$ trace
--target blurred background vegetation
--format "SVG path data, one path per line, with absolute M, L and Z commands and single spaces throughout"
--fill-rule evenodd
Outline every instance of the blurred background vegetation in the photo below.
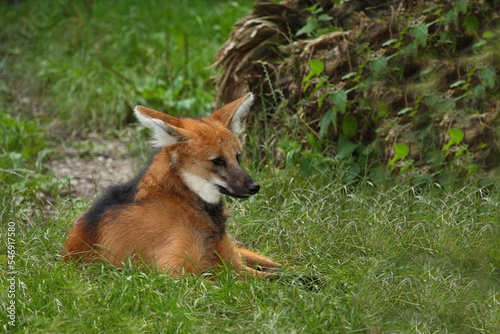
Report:
M 53 177 L 50 161 L 65 158 L 64 145 L 76 146 L 78 156 L 92 154 L 98 139 L 120 139 L 133 151 L 130 160 L 146 161 L 148 155 L 147 134 L 130 128 L 129 123 L 134 122 L 133 109 L 135 105 L 142 104 L 180 116 L 198 116 L 208 114 L 215 91 L 210 79 L 214 72 L 211 66 L 216 52 L 226 40 L 235 21 L 251 10 L 252 1 L 229 2 L 221 1 L 150 1 L 139 4 L 133 1 L 13 1 L 0 3 L 2 26 L 0 34 L 0 178 L 2 189 L 2 221 L 12 220 L 23 215 L 23 207 L 29 211 L 50 199 L 54 199 L 68 184 L 68 179 L 60 180 Z
M 251 14 L 238 22 L 228 41 L 216 56 L 216 65 L 224 71 L 215 80 L 217 93 L 215 104 L 227 103 L 246 89 L 259 93 L 260 101 L 254 109 L 261 129 L 257 135 L 262 147 L 261 154 L 271 151 L 275 159 L 280 150 L 284 157 L 281 161 L 272 161 L 281 165 L 300 164 L 303 174 L 308 176 L 329 157 L 334 156 L 351 178 L 382 182 L 390 175 L 401 174 L 413 178 L 415 182 L 437 182 L 445 184 L 473 177 L 481 177 L 484 172 L 498 176 L 500 145 L 500 74 L 499 1 L 426 1 L 420 2 L 371 0 L 367 1 L 284 1 L 279 3 L 259 2 Z M 273 139 L 280 144 L 268 146 Z

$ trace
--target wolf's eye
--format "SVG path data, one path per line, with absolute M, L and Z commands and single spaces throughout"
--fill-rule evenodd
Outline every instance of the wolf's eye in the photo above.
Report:
M 211 160 L 212 163 L 217 166 L 225 166 L 226 164 L 225 160 L 221 158 L 215 158 Z

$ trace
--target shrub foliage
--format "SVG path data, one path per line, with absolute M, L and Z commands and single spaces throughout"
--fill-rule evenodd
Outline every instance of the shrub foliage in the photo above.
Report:
M 499 26 L 500 1 L 421 1 L 420 2 L 352 1 L 335 4 L 340 1 L 322 1 L 321 5 L 300 1 L 284 1 L 280 3 L 258 3 L 252 12 L 235 25 L 229 40 L 218 53 L 215 64 L 224 70 L 216 80 L 217 103 L 221 104 L 232 99 L 247 87 L 262 99 L 257 111 L 272 130 L 271 135 L 293 133 L 302 138 L 298 146 L 346 160 L 358 174 L 376 172 L 384 165 L 397 172 L 411 170 L 430 177 L 438 175 L 444 169 L 450 169 L 455 176 L 464 177 L 482 170 L 494 168 L 498 163 L 499 149 L 498 134 L 500 53 Z M 285 122 L 282 115 L 293 117 L 295 121 Z

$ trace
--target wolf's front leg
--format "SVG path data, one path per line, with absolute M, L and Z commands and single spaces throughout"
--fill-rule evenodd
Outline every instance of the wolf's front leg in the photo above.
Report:
M 254 252 L 247 249 L 237 248 L 237 251 L 243 259 L 244 263 L 248 266 L 255 268 L 260 271 L 270 271 L 281 268 L 282 264 L 273 261 L 259 254 Z
M 270 279 L 272 280 L 278 277 L 272 271 L 272 269 L 276 269 L 282 267 L 282 265 L 265 258 L 262 256 L 249 250 L 236 248 L 227 233 L 224 233 L 223 237 L 216 245 L 215 250 L 225 264 L 229 266 L 232 265 L 240 276 L 245 277 L 249 275 L 257 276 L 262 279 Z

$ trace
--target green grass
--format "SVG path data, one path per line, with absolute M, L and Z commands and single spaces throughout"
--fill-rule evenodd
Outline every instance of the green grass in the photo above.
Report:
M 1 101 L 15 113 L 23 112 L 28 115 L 58 117 L 73 131 L 93 130 L 107 131 L 111 128 L 122 127 L 133 119 L 132 109 L 138 103 L 169 110 L 172 114 L 197 115 L 209 112 L 214 90 L 209 78 L 214 74 L 210 66 L 217 51 L 225 41 L 234 22 L 249 11 L 251 2 L 192 1 L 149 1 L 139 4 L 133 1 L 96 1 L 93 6 L 84 6 L 85 1 L 32 1 L 15 5 L 0 4 L 0 15 L 3 27 L 0 36 L 3 46 L 0 52 L 0 70 L 6 71 L 3 95 L 11 98 Z
M 295 175 L 269 172 L 256 175 L 263 187 L 262 193 L 247 201 L 229 200 L 233 215 L 229 228 L 231 234 L 243 244 L 289 266 L 286 272 L 316 276 L 324 279 L 324 286 L 317 294 L 301 288 L 251 279 L 242 281 L 229 271 L 224 271 L 215 279 L 195 277 L 173 278 L 160 273 L 129 266 L 122 270 L 104 265 L 74 265 L 55 260 L 74 217 L 87 206 L 77 201 L 72 210 L 62 205 L 59 215 L 45 220 L 19 219 L 16 224 L 17 314 L 17 326 L 13 332 L 57 333 L 62 332 L 112 333 L 169 332 L 349 332 L 353 331 L 450 332 L 497 332 L 500 328 L 500 254 L 498 246 L 499 234 L 500 201 L 498 189 L 492 186 L 443 189 L 435 186 L 413 187 L 403 183 L 380 187 L 365 185 L 350 186 L 334 181 L 333 175 L 312 178 L 308 181 L 297 179 Z M 1 300 L 7 300 L 4 289 Z
M 89 207 L 89 203 L 59 196 L 68 180 L 56 180 L 48 166 L 50 160 L 61 156 L 60 142 L 73 141 L 73 146 L 88 149 L 88 131 L 129 141 L 131 159 L 145 156 L 146 135 L 128 124 L 132 104 L 141 103 L 180 115 L 207 113 L 214 92 L 209 80 L 214 71 L 208 67 L 236 19 L 249 11 L 250 4 L 217 1 L 147 2 L 139 8 L 135 1 L 97 1 L 91 9 L 76 1 L 29 1 L 14 5 L 0 4 L 3 28 L 0 32 L 0 223 L 0 282 L 0 326 L 5 332 L 20 333 L 221 333 L 255 333 L 409 332 L 492 333 L 500 331 L 500 186 L 482 180 L 457 182 L 446 187 L 432 183 L 416 184 L 410 179 L 400 178 L 375 185 L 347 174 L 345 166 L 330 159 L 323 161 L 321 171 L 315 164 L 311 177 L 305 177 L 296 158 L 287 169 L 275 169 L 272 154 L 266 155 L 266 165 L 257 161 L 262 152 L 255 139 L 262 133 L 257 126 L 248 129 L 247 148 L 254 160 L 246 162 L 254 179 L 262 185 L 262 192 L 246 201 L 227 199 L 233 214 L 228 226 L 230 234 L 243 245 L 287 265 L 286 273 L 310 275 L 323 279 L 324 287 L 318 292 L 310 292 L 300 286 L 237 278 L 230 270 L 223 270 L 217 278 L 193 277 L 174 278 L 155 271 L 129 266 L 122 270 L 105 265 L 68 265 L 58 259 L 66 234 L 75 218 Z M 286 140 L 300 142 L 297 138 L 274 138 L 267 128 L 266 147 L 270 152 Z M 8 268 L 8 233 L 15 241 L 15 275 Z M 16 300 L 16 327 L 9 326 L 6 308 L 11 300 Z M 15 299 L 10 297 L 7 278 L 15 276 Z M 9 222 L 15 222 L 15 232 L 9 229 Z M 283 122 L 296 122 L 291 116 Z

